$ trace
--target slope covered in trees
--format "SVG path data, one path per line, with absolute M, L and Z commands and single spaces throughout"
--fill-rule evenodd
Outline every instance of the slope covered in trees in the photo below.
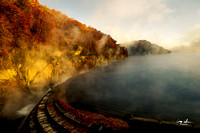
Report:
M 30 92 L 32 93 L 39 88 L 41 88 L 46 85 L 52 85 L 60 81 L 65 77 L 70 76 L 81 71 L 90 69 L 96 66 L 116 60 L 124 59 L 128 54 L 126 48 L 120 46 L 112 37 L 97 30 L 95 28 L 89 27 L 65 15 L 58 11 L 49 9 L 48 7 L 42 5 L 36 0 L 1 0 L 0 3 L 0 91 L 1 95 L 8 90 L 7 87 L 16 86 L 24 91 Z
M 151 42 L 144 40 L 137 40 L 139 41 L 132 42 L 128 48 L 129 54 L 130 55 L 146 55 L 151 54 L 155 55 L 160 54 L 169 54 L 170 52 L 170 51 L 159 46 L 155 44 L 152 44 Z

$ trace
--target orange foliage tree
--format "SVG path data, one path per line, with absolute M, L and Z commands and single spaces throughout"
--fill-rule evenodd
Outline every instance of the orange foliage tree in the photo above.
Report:
M 93 68 L 97 65 L 102 62 L 107 62 L 124 58 L 128 55 L 127 50 L 123 47 L 119 46 L 114 39 L 110 36 L 103 33 L 92 27 L 88 27 L 84 24 L 65 15 L 60 12 L 55 10 L 51 10 L 45 6 L 40 5 L 37 0 L 0 0 L 0 54 L 1 62 L 12 62 L 11 57 L 15 57 L 12 64 L 16 65 L 23 64 L 23 60 L 18 60 L 15 55 L 19 55 L 20 52 L 25 52 L 29 50 L 34 50 L 39 52 L 35 55 L 40 54 L 40 45 L 44 46 L 47 45 L 55 48 L 59 51 L 64 51 L 62 56 L 69 58 L 77 70 L 81 70 Z M 98 44 L 105 38 L 100 51 Z M 4 58 L 5 54 L 8 58 Z M 64 63 L 63 59 L 60 63 Z M 26 55 L 22 53 L 25 57 Z

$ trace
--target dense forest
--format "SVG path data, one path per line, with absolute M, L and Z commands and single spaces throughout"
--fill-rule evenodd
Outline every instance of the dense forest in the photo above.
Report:
M 25 92 L 31 93 L 31 94 L 36 92 L 45 86 L 51 86 L 70 76 L 78 73 L 112 61 L 123 59 L 129 55 L 126 48 L 122 47 L 109 35 L 103 33 L 94 28 L 85 25 L 76 20 L 72 19 L 58 11 L 50 9 L 46 6 L 41 5 L 37 0 L 1 0 L 0 3 L 0 94 L 1 98 L 6 96 L 9 90 L 14 90 L 10 88 L 20 89 Z

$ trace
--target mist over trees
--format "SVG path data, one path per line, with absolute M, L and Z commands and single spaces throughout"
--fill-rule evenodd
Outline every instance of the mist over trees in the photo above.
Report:
M 151 54 L 155 55 L 160 54 L 166 54 L 170 53 L 170 51 L 159 46 L 155 44 L 152 44 L 151 42 L 144 40 L 137 40 L 139 41 L 135 41 L 129 44 L 128 49 L 129 55 L 147 55 Z
M 28 93 L 32 94 L 36 93 L 46 86 L 50 87 L 68 78 L 69 77 L 82 71 L 86 71 L 96 66 L 116 60 L 121 60 L 128 56 L 127 48 L 122 47 L 109 35 L 103 33 L 94 28 L 86 26 L 78 21 L 68 17 L 60 12 L 42 5 L 36 0 L 1 0 L 0 3 L 0 97 L 7 97 L 7 94 L 10 93 L 9 88 L 14 88 L 15 91 L 19 90 Z

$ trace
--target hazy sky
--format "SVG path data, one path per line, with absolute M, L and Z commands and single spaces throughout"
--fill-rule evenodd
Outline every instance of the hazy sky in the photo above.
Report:
M 200 0 L 39 0 L 40 3 L 49 7 L 49 8 L 58 10 L 72 18 L 73 18 L 87 25 L 87 26 L 91 26 L 107 34 L 110 34 L 118 43 L 129 42 L 134 40 L 145 39 L 158 44 L 167 48 L 170 48 L 181 45 L 188 45 L 197 40 L 200 40 L 200 21 Z

